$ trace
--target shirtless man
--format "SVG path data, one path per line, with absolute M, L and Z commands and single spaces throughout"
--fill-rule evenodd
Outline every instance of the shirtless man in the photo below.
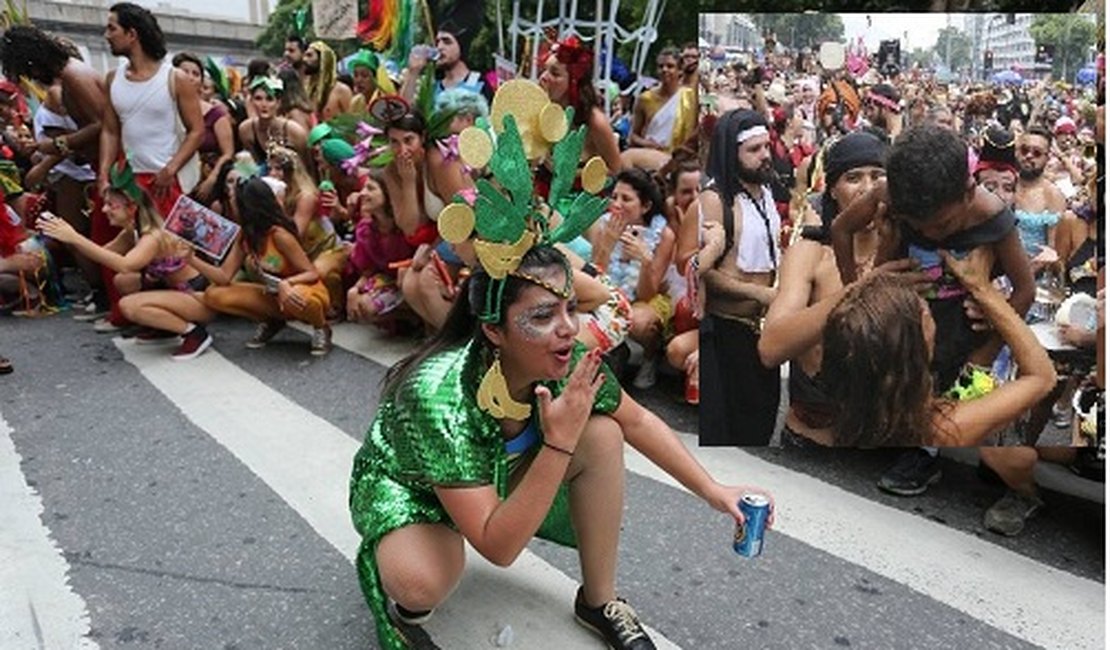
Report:
M 28 25 L 14 25 L 5 32 L 2 39 L 2 64 L 5 76 L 14 80 L 26 76 L 51 90 L 46 106 L 60 109 L 53 112 L 69 118 L 77 127 L 75 131 L 44 130 L 48 137 L 37 144 L 37 151 L 57 163 L 67 161 L 83 164 L 98 162 L 102 115 L 107 104 L 107 93 L 104 79 L 60 40 L 36 27 Z M 85 183 L 62 181 L 59 186 L 59 200 L 58 213 L 79 231 L 99 243 L 107 243 L 115 235 L 99 207 L 99 200 L 94 200 L 94 208 L 87 218 L 83 212 Z M 94 311 L 80 316 L 98 318 L 108 312 L 111 303 L 99 267 L 79 257 L 83 272 L 92 289 L 96 307 Z M 114 295 L 114 288 L 109 284 L 109 292 Z
M 344 83 L 337 81 L 337 59 L 334 51 L 323 41 L 314 41 L 305 52 L 302 63 L 304 72 L 305 87 L 310 99 L 313 103 L 319 122 L 324 122 L 335 116 L 349 111 L 353 95 L 352 89 Z
M 701 328 L 701 391 L 699 445 L 766 445 L 772 437 L 779 403 L 780 384 L 778 367 L 764 368 L 758 354 L 759 320 L 775 296 L 774 281 L 781 254 L 779 248 L 780 219 L 768 184 L 772 176 L 770 140 L 766 119 L 755 111 L 739 109 L 720 116 L 711 142 L 707 172 L 713 180 L 713 189 L 700 195 L 702 211 L 710 232 L 723 229 L 725 236 L 718 247 L 707 244 L 698 263 L 705 283 L 706 305 Z

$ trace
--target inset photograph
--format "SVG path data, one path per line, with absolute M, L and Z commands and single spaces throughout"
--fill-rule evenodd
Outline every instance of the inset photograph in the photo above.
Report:
M 1101 459 L 1102 378 L 1098 353 L 1103 325 L 1102 274 L 1104 95 L 1104 38 L 1096 14 L 701 14 L 699 18 L 701 134 L 707 181 L 699 197 L 703 243 L 697 258 L 699 296 L 705 312 L 700 327 L 700 445 L 875 447 L 1014 445 L 1083 447 Z

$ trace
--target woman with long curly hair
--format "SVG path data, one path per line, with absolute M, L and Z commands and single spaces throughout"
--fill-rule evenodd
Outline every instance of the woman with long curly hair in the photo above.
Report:
M 598 154 L 605 162 L 611 175 L 621 170 L 621 160 L 616 137 L 602 108 L 602 103 L 593 84 L 593 51 L 586 47 L 576 38 L 570 37 L 557 43 L 545 61 L 538 83 L 548 94 L 550 100 L 564 107 L 574 108 L 574 115 L 571 128 L 587 125 L 586 143 L 583 149 L 584 160 Z
M 962 400 L 933 396 L 933 380 L 930 368 L 937 330 L 926 303 L 902 277 L 879 271 L 851 286 L 829 315 L 824 331 L 821 371 L 832 402 L 837 405 L 833 426 L 835 445 L 860 447 L 930 445 L 943 446 L 974 446 L 1015 420 L 1052 390 L 1056 379 L 1054 367 L 1037 338 L 990 281 L 991 254 L 982 248 L 972 250 L 963 260 L 944 255 L 945 262 L 981 308 L 989 322 L 1011 348 L 1020 373 L 1015 380 L 996 387 L 982 369 L 966 365 L 959 384 Z

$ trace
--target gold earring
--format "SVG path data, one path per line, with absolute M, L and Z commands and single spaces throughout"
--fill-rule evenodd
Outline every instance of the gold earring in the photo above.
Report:
M 506 380 L 502 372 L 499 349 L 495 349 L 493 362 L 481 381 L 477 393 L 478 407 L 498 419 L 507 418 L 515 420 L 525 420 L 530 417 L 532 406 L 528 404 L 518 402 L 510 395 Z

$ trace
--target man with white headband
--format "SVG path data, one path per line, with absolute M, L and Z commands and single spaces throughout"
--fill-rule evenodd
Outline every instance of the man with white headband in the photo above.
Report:
M 707 171 L 713 183 L 699 198 L 705 225 L 705 244 L 698 261 L 705 284 L 706 306 L 701 328 L 701 392 L 699 439 L 700 445 L 767 445 L 773 433 L 779 402 L 779 367 L 763 368 L 757 350 L 761 318 L 775 295 L 774 281 L 781 254 L 779 245 L 780 221 L 769 184 L 774 176 L 771 160 L 770 139 L 766 118 L 753 110 L 739 109 L 724 114 L 717 123 L 710 146 Z

